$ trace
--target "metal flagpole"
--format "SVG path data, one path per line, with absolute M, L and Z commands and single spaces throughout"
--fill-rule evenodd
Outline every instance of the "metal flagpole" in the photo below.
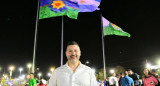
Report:
M 63 24 L 64 26 L 63 21 L 63 15 L 62 18 L 62 24 L 61 37 L 61 67 L 63 64 L 63 26 L 64 28 Z
M 35 70 L 35 64 L 36 54 L 37 42 L 38 34 L 37 36 L 38 32 L 37 34 L 38 28 L 38 24 L 39 12 L 39 8 L 40 0 L 38 0 L 37 10 L 36 23 L 35 27 L 35 31 L 34 44 L 33 57 L 32 69 L 32 73 L 36 72 L 35 71 L 34 68 Z
M 104 43 L 104 36 L 103 25 L 102 14 L 100 14 L 101 21 L 101 25 L 102 37 L 102 45 L 103 57 L 103 61 L 104 73 L 104 81 L 106 78 L 106 69 L 105 64 L 106 66 L 105 61 L 105 51 L 104 46 L 105 48 Z

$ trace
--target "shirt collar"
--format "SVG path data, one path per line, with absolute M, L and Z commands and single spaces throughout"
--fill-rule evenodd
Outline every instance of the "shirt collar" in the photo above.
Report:
M 80 68 L 78 67 L 82 68 L 85 66 L 80 62 L 79 66 L 76 68 Z M 68 64 L 68 62 L 66 62 L 65 66 L 70 68 Z

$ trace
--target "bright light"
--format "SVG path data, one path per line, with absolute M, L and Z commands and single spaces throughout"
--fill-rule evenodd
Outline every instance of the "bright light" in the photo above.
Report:
M 49 78 L 51 75 L 51 73 L 48 73 Z
M 13 71 L 14 69 L 13 65 L 12 67 L 11 65 L 9 68 L 10 71 Z
M 89 64 L 89 61 L 86 61 L 86 64 Z
M 151 68 L 151 64 L 147 63 L 149 64 L 146 64 L 146 66 L 149 70 Z
M 110 73 L 112 73 L 113 75 L 114 71 L 113 68 L 112 70 L 111 68 Z
M 22 70 L 23 72 L 23 68 L 19 68 L 20 73 Z
M 38 73 L 39 78 L 42 74 L 40 73 Z
M 27 66 L 28 68 L 32 68 L 30 67 L 33 65 L 29 64 Z
M 51 69 L 50 67 L 50 70 L 53 74 L 53 71 L 56 69 L 52 67 Z
M 160 59 L 158 62 L 158 65 L 160 65 Z

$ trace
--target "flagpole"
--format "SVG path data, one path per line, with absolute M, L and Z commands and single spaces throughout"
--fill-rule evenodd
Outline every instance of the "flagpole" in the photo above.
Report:
M 34 44 L 33 57 L 32 69 L 32 73 L 36 72 L 35 71 L 34 68 L 35 70 L 35 66 L 36 52 L 37 45 L 38 31 L 38 24 L 39 12 L 39 8 L 40 0 L 38 0 L 37 11 L 36 20 L 35 31 Z
M 62 15 L 62 24 L 61 37 L 61 67 L 63 64 L 63 28 L 64 30 L 63 26 L 64 28 L 63 17 Z
M 106 78 L 106 69 L 105 64 L 106 66 L 105 61 L 105 51 L 104 46 L 105 48 L 104 41 L 104 36 L 103 25 L 102 14 L 100 14 L 101 21 L 101 25 L 102 37 L 102 47 L 103 57 L 103 61 L 104 73 L 104 81 Z

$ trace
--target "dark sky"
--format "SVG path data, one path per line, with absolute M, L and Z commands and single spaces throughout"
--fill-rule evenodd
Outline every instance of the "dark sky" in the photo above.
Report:
M 101 10 L 90 13 L 79 13 L 77 20 L 71 19 L 64 15 L 64 51 L 66 48 L 66 42 L 74 40 L 78 42 L 81 48 L 82 53 L 81 60 L 83 64 L 86 60 L 90 61 L 89 67 L 90 66 L 98 69 L 103 67 L 102 43 L 101 30 L 101 23 L 100 14 L 102 14 L 106 19 L 122 28 L 125 31 L 131 34 L 130 38 L 126 37 L 116 36 L 105 36 L 104 41 L 105 46 L 106 66 L 108 67 L 112 67 L 120 65 L 126 68 L 131 68 L 135 70 L 140 68 L 144 66 L 146 59 L 153 64 L 157 64 L 158 59 L 160 59 L 160 29 L 159 25 L 160 23 L 160 8 L 159 1 L 149 1 L 141 0 L 137 1 L 133 0 L 102 0 L 100 7 Z M 32 61 L 33 55 L 34 37 L 36 21 L 37 0 L 7 0 L 1 2 L 0 25 L 1 26 L 0 33 L 0 66 L 2 66 L 4 71 L 8 72 L 8 66 L 13 63 L 17 68 L 21 66 L 25 68 L 27 63 Z M 38 71 L 48 72 L 50 66 L 54 66 L 58 67 L 60 64 L 61 39 L 61 23 L 62 17 L 55 17 L 51 18 L 39 20 L 38 31 L 37 47 L 36 56 L 36 65 L 40 70 Z M 64 53 L 64 64 L 67 60 Z

